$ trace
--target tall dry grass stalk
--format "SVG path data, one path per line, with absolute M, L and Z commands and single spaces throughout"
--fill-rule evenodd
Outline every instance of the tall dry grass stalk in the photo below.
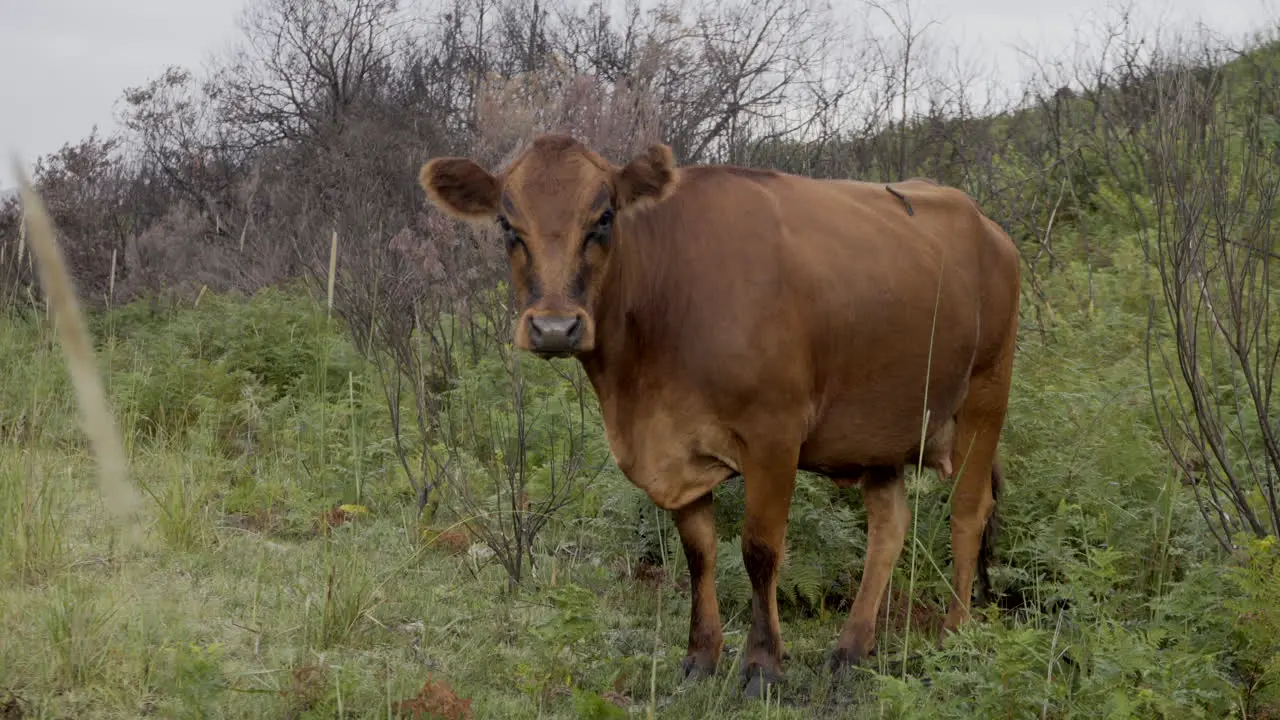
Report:
M 99 468 L 99 484 L 105 506 L 115 519 L 129 519 L 139 505 L 140 497 L 128 480 L 126 454 L 95 363 L 92 342 L 60 247 L 57 243 L 52 221 L 16 156 L 13 163 L 15 175 L 18 179 L 30 248 L 36 258 L 41 284 L 46 294 L 48 306 L 56 319 L 55 325 L 77 396 L 84 430 L 89 438 Z
M 19 226 L 19 241 L 17 257 L 17 261 L 20 262 L 24 259 L 27 237 L 27 226 L 25 205 L 24 204 L 21 214 Z
M 328 315 L 332 317 L 333 302 L 334 296 L 336 268 L 336 261 L 338 241 L 338 234 L 336 228 L 332 234 L 328 269 L 327 302 Z
M 117 251 L 114 247 L 112 251 L 110 272 L 109 281 L 108 294 L 107 298 L 109 307 L 112 303 L 114 298 L 114 288 L 116 276 L 117 264 Z

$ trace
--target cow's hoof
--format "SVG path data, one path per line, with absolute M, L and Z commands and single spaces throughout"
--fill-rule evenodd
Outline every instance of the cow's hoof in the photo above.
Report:
M 742 696 L 747 699 L 759 699 L 765 696 L 767 688 L 772 687 L 777 688 L 784 680 L 781 672 L 758 666 L 745 668 L 741 679 L 745 686 L 742 691 Z
M 681 676 L 684 681 L 694 682 L 714 676 L 716 672 L 716 663 L 710 661 L 704 657 L 693 655 L 687 655 L 682 660 L 680 664 L 681 672 Z
M 869 653 L 856 651 L 849 648 L 836 647 L 829 655 L 826 664 L 826 668 L 833 678 L 839 679 L 846 675 L 849 670 L 863 664 L 868 657 Z

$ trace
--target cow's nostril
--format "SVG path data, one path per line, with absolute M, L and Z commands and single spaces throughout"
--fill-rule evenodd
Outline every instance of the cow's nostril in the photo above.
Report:
M 584 324 L 578 316 L 563 317 L 545 316 L 534 316 L 529 319 L 529 339 L 533 350 L 538 352 L 558 354 L 571 352 L 577 349 L 584 334 Z
M 584 325 L 579 318 L 574 317 L 571 324 L 566 332 L 566 339 L 576 346 L 582 337 Z

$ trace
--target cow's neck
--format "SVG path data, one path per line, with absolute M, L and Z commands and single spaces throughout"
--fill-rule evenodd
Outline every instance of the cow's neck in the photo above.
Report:
M 661 287 L 663 279 L 662 264 L 667 260 L 667 249 L 658 245 L 666 238 L 651 232 L 639 236 L 625 231 L 616 236 L 615 254 L 603 282 L 595 310 L 596 334 L 596 350 L 579 358 L 602 403 L 607 402 L 613 394 L 632 391 L 640 379 L 637 370 L 651 363 L 650 350 L 660 345 L 664 328 L 659 319 L 663 317 L 662 308 L 671 295 Z M 618 230 L 631 230 L 634 226 L 629 223 Z

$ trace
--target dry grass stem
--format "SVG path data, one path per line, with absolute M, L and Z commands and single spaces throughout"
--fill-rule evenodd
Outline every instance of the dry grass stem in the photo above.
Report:
M 56 318 L 56 328 L 76 393 L 83 425 L 98 463 L 100 488 L 104 503 L 113 518 L 122 519 L 129 517 L 139 505 L 140 496 L 128 481 L 126 455 L 94 358 L 92 343 L 62 252 L 57 242 L 52 222 L 39 196 L 31 185 L 21 165 L 15 158 L 14 172 L 20 183 L 20 190 L 32 253 L 37 256 L 39 276 L 50 308 Z

